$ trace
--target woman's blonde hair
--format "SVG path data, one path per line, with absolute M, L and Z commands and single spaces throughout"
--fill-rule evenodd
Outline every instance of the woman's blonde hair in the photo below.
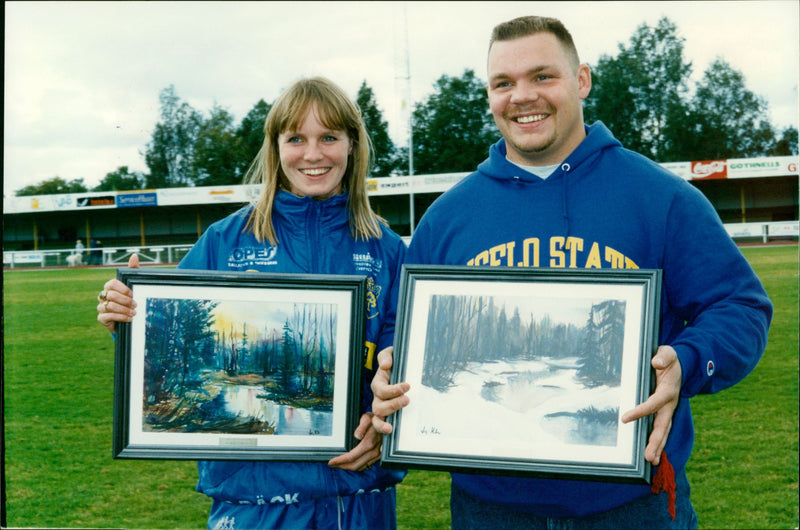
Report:
M 291 190 L 290 184 L 281 167 L 278 140 L 280 133 L 297 131 L 308 111 L 315 108 L 317 117 L 324 126 L 332 130 L 342 130 L 347 133 L 352 147 L 342 185 L 343 189 L 349 192 L 348 200 L 351 232 L 355 239 L 381 238 L 382 233 L 380 225 L 387 222 L 371 210 L 366 188 L 366 180 L 371 160 L 371 143 L 359 109 L 336 84 L 325 78 L 315 77 L 297 81 L 284 91 L 274 103 L 266 119 L 264 127 L 265 138 L 260 150 L 245 176 L 245 182 L 249 184 L 263 184 L 263 189 L 255 204 L 247 225 L 260 243 L 267 239 L 272 246 L 278 243 L 272 220 L 272 213 L 275 197 L 279 189 Z

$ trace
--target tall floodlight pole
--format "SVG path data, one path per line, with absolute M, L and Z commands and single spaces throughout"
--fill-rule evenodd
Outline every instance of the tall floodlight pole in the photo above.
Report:
M 409 214 L 410 232 L 412 236 L 415 228 L 415 215 L 413 185 L 414 166 L 413 161 L 413 138 L 411 100 L 411 85 L 409 57 L 407 21 L 407 7 L 406 2 L 401 2 L 395 6 L 397 11 L 395 18 L 395 81 L 400 103 L 400 118 L 405 124 L 407 128 L 408 162 L 408 175 L 410 180 L 409 191 Z

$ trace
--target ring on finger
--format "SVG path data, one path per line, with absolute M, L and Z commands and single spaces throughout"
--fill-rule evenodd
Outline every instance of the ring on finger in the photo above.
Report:
M 99 293 L 97 297 L 98 301 L 102 302 L 106 302 L 107 301 L 106 290 L 104 289 Z
M 107 300 L 103 302 L 103 310 L 104 312 L 108 312 L 108 308 L 107 310 L 108 305 L 108 301 Z

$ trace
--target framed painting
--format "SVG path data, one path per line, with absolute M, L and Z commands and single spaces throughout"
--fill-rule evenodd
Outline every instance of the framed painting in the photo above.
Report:
M 350 276 L 119 268 L 117 278 L 131 288 L 138 307 L 133 322 L 118 325 L 116 341 L 113 452 L 114 458 L 172 459 L 327 460 L 351 449 L 356 444 L 352 434 L 357 426 L 364 336 L 366 277 Z
M 656 352 L 662 278 L 660 270 L 569 270 L 409 265 L 403 269 L 395 342 L 392 382 L 408 381 L 410 404 L 388 418 L 394 431 L 384 439 L 382 462 L 384 466 L 482 473 L 648 483 L 653 470 L 643 456 L 652 419 L 648 417 L 625 425 L 620 422 L 622 414 L 649 398 L 654 381 L 649 359 Z

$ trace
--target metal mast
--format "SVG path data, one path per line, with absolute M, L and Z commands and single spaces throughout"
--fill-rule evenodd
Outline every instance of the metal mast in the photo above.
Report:
M 407 6 L 406 1 L 396 4 L 395 29 L 395 86 L 400 100 L 400 118 L 405 125 L 407 133 L 408 157 L 408 176 L 412 178 L 414 174 L 413 153 L 413 139 L 411 97 L 411 84 L 407 21 Z M 410 232 L 412 236 L 415 228 L 415 213 L 413 187 L 409 186 L 409 214 Z

